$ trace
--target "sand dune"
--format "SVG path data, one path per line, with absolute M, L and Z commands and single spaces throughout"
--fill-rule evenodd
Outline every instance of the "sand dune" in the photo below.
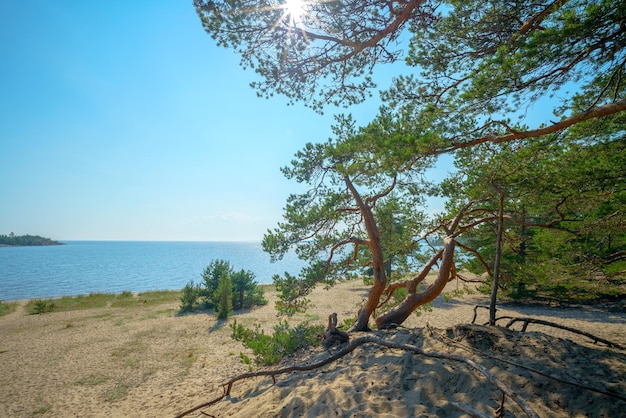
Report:
M 229 322 L 220 322 L 208 314 L 176 316 L 177 303 L 140 308 L 106 308 L 31 316 L 22 309 L 0 318 L 0 416 L 91 417 L 170 417 L 222 394 L 221 383 L 249 369 L 239 359 L 239 352 L 250 352 L 230 337 Z M 188 416 L 343 417 L 468 416 L 458 408 L 467 405 L 490 417 L 500 404 L 500 390 L 463 363 L 426 357 L 405 351 L 369 344 L 359 347 L 335 363 L 316 370 L 278 376 L 276 384 L 268 377 L 234 383 L 230 397 Z M 432 311 L 411 318 L 404 329 L 369 334 L 391 341 L 413 345 L 424 350 L 457 354 L 472 358 L 525 398 L 539 416 L 620 416 L 626 408 L 626 353 L 561 330 L 530 324 L 528 332 L 468 325 L 472 318 L 474 305 L 487 302 L 485 297 L 476 294 L 452 301 L 437 300 Z M 626 313 L 623 309 L 595 307 L 572 308 L 502 305 L 498 315 L 531 316 L 574 327 L 626 346 Z M 328 313 L 337 312 L 340 321 L 354 315 L 368 289 L 358 282 L 346 282 L 329 291 L 317 289 L 311 297 L 315 308 L 288 321 L 293 324 L 304 321 L 323 323 Z M 274 294 L 268 294 L 270 305 L 232 316 L 245 325 L 259 324 L 269 331 L 278 320 L 273 309 Z M 312 364 L 330 355 L 320 348 L 286 360 L 281 364 Z M 520 408 L 509 399 L 505 401 L 506 416 L 524 416 Z M 486 321 L 487 313 L 479 311 L 478 323 Z

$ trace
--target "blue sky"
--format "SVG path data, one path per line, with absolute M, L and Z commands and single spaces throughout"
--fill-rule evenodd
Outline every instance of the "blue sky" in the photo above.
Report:
M 235 52 L 217 47 L 209 35 L 204 32 L 190 0 L 78 1 L 8 0 L 0 14 L 0 197 L 0 234 L 35 234 L 61 240 L 150 240 L 257 241 L 280 221 L 287 196 L 302 189 L 299 185 L 284 178 L 279 168 L 288 164 L 305 143 L 324 141 L 331 136 L 333 113 L 351 112 L 361 126 L 374 119 L 380 103 L 377 97 L 347 110 L 328 108 L 323 116 L 301 105 L 287 106 L 285 98 L 259 99 L 249 85 L 256 77 L 252 71 L 244 71 Z M 397 67 L 378 67 L 373 74 L 384 89 L 404 66 L 401 62 Z M 538 105 L 525 121 L 534 126 L 552 113 Z M 429 174 L 440 178 L 452 167 L 449 157 Z M 431 201 L 431 210 L 441 209 L 442 201 Z
M 0 106 L 0 233 L 35 234 L 58 239 L 131 240 L 258 240 L 280 220 L 287 194 L 298 190 L 296 184 L 284 178 L 280 170 L 306 142 L 325 141 L 331 134 L 333 108 L 321 116 L 301 105 L 287 106 L 284 98 L 259 99 L 249 85 L 256 75 L 239 67 L 239 58 L 231 50 L 219 49 L 203 30 L 190 1 L 49 1 L 18 0 L 5 2 L 0 17 L 0 87 L 2 91 Z M 361 124 L 374 118 L 379 104 L 376 99 L 350 110 Z

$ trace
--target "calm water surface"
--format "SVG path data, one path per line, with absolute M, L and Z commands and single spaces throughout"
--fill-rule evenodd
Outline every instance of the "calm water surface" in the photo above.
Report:
M 303 263 L 292 254 L 288 255 L 279 263 L 270 263 L 269 255 L 263 252 L 259 242 L 124 242 L 102 241 L 63 241 L 67 245 L 36 247 L 0 247 L 0 300 L 32 299 L 84 294 L 92 292 L 113 292 L 182 289 L 191 279 L 199 283 L 203 269 L 214 259 L 228 260 L 235 270 L 251 270 L 255 275 L 258 283 L 272 283 L 272 275 L 286 272 L 297 274 Z

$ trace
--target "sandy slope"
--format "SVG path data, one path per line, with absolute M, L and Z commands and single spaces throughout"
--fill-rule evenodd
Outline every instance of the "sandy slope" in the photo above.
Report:
M 30 316 L 21 309 L 0 319 L 0 417 L 46 416 L 115 417 L 173 416 L 222 393 L 219 385 L 230 377 L 247 371 L 238 354 L 246 349 L 230 338 L 230 325 L 205 314 L 176 316 L 177 304 L 140 308 L 108 308 Z M 269 377 L 236 383 L 229 398 L 204 411 L 214 416 L 347 416 L 465 416 L 454 404 L 467 404 L 490 416 L 498 405 L 500 395 L 493 385 L 461 363 L 430 358 L 367 344 L 335 363 L 315 371 L 280 376 L 275 386 Z M 582 337 L 558 330 L 531 324 L 527 333 L 480 327 L 453 327 L 471 321 L 474 304 L 485 303 L 485 296 L 473 295 L 452 302 L 436 301 L 434 311 L 409 319 L 408 329 L 376 335 L 429 350 L 456 353 L 473 358 L 521 394 L 541 416 L 618 416 L 626 410 L 626 386 L 626 353 L 593 344 Z M 531 316 L 572 326 L 626 346 L 626 313 L 624 309 L 527 307 L 510 305 L 501 307 L 498 315 Z M 337 311 L 340 321 L 353 315 L 368 290 L 358 282 L 344 283 L 329 291 L 317 289 L 311 298 L 315 306 L 307 315 L 299 315 L 289 323 L 303 321 L 324 322 L 327 315 Z M 272 304 L 233 317 L 247 326 L 258 323 L 268 330 L 278 321 Z M 329 355 L 319 348 L 290 362 L 312 363 Z M 571 381 L 603 391 L 619 394 L 617 398 L 558 381 Z M 505 404 L 508 416 L 524 416 L 509 399 Z M 524 368 L 520 365 L 554 376 L 556 380 Z M 479 322 L 485 322 L 487 313 L 479 310 Z M 424 328 L 426 323 L 435 328 L 432 332 Z M 207 416 L 198 411 L 190 416 Z M 276 295 L 268 294 L 271 303 Z

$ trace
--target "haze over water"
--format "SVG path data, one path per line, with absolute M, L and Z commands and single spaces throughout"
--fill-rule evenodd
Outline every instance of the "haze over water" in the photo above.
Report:
M 226 259 L 235 270 L 251 270 L 255 275 L 258 283 L 271 283 L 273 275 L 288 272 L 296 275 L 304 264 L 293 254 L 289 254 L 279 263 L 270 263 L 269 255 L 263 252 L 259 242 L 141 242 L 119 241 L 63 241 L 67 245 L 36 247 L 0 247 L 0 300 L 12 300 L 57 297 L 67 295 L 87 294 L 93 292 L 107 292 L 118 293 L 124 291 L 140 292 L 150 290 L 180 290 L 191 280 L 199 283 L 204 268 L 214 259 Z

